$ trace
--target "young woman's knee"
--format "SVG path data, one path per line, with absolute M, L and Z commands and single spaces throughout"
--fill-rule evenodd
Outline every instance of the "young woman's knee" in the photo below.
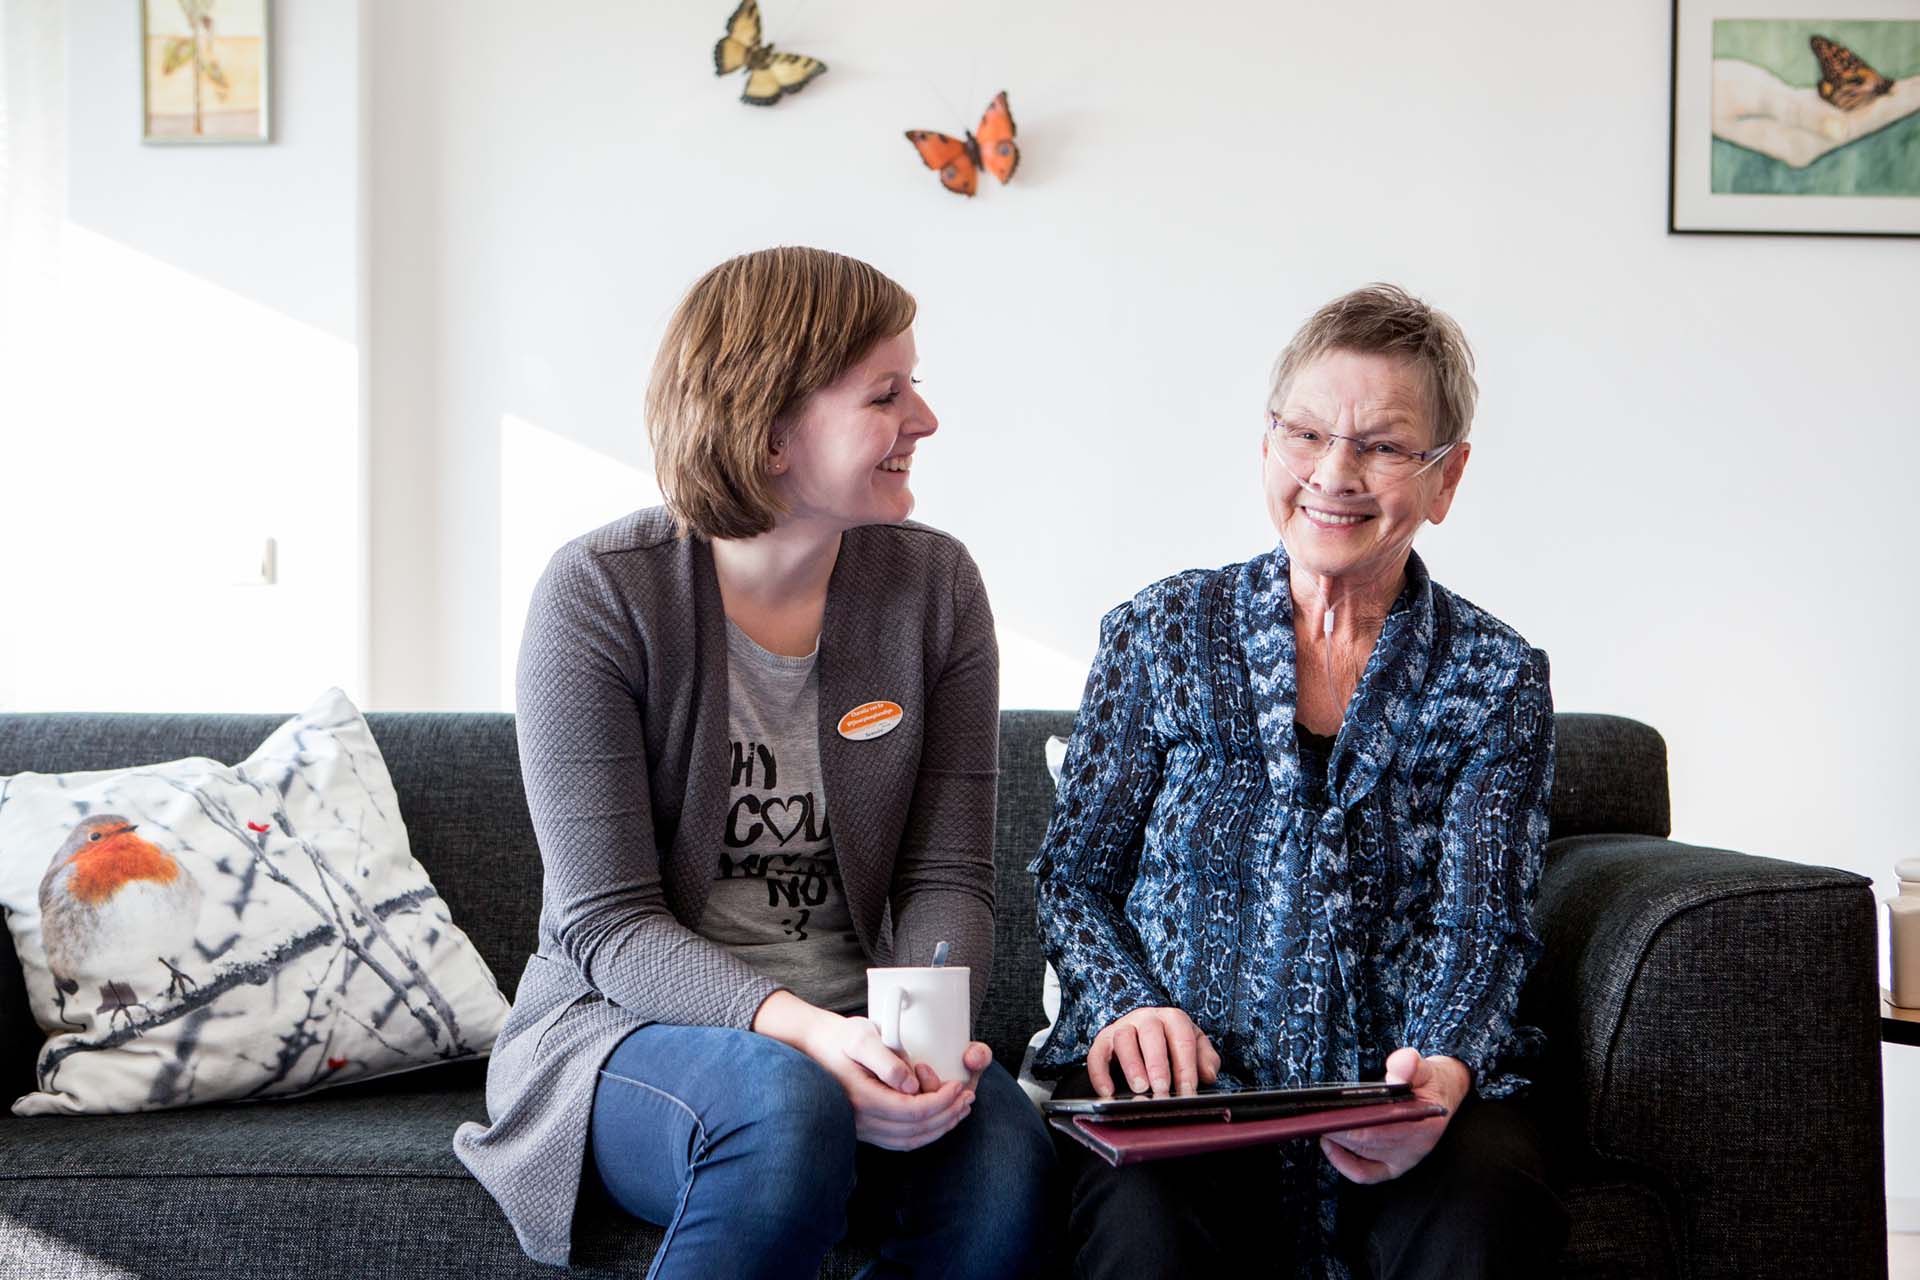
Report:
M 746 1158 L 766 1166 L 764 1177 L 799 1195 L 815 1189 L 844 1199 L 853 1181 L 855 1143 L 853 1110 L 842 1086 L 823 1068 L 799 1052 L 761 1035 L 744 1036 L 735 1072 L 743 1097 L 737 1123 L 710 1135 L 710 1158 Z

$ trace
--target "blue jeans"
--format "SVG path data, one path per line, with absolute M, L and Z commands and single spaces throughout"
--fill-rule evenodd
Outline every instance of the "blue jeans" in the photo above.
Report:
M 849 1232 L 873 1242 L 879 1255 L 866 1276 L 1010 1277 L 1036 1273 L 1044 1263 L 1053 1208 L 1055 1155 L 1046 1128 L 1030 1102 L 997 1063 L 982 1076 L 971 1115 L 944 1137 L 913 1152 L 894 1152 L 855 1142 L 853 1110 L 837 1080 L 805 1055 L 764 1035 L 726 1028 L 650 1025 L 627 1036 L 601 1069 L 591 1120 L 590 1155 L 603 1187 L 621 1209 L 666 1229 L 649 1274 L 650 1280 L 684 1277 L 814 1277 L 827 1250 Z

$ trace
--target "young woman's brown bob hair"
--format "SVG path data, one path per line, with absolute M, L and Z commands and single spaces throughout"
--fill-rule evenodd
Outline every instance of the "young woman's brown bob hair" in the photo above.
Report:
M 749 538 L 770 530 L 783 510 L 766 467 L 777 434 L 804 399 L 835 380 L 878 343 L 906 331 L 917 308 L 912 296 L 877 269 L 856 259 L 811 247 L 781 247 L 738 256 L 710 270 L 693 285 L 674 313 L 659 349 L 647 394 L 646 417 L 658 484 L 682 531 L 706 538 Z

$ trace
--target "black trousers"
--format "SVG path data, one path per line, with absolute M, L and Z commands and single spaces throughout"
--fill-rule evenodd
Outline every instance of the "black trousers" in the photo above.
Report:
M 1546 1277 L 1553 1275 L 1568 1232 L 1568 1214 L 1545 1180 L 1546 1163 L 1531 1106 L 1524 1098 L 1484 1101 L 1470 1097 L 1454 1115 L 1442 1138 L 1424 1160 L 1399 1178 L 1371 1186 L 1343 1182 L 1336 1203 L 1337 1249 L 1356 1277 L 1390 1280 Z M 1263 1259 L 1260 1275 L 1292 1276 L 1300 1266 L 1295 1251 L 1301 1215 L 1316 1213 L 1315 1202 L 1275 1199 L 1281 1159 L 1275 1148 L 1258 1148 L 1112 1168 L 1065 1135 L 1055 1134 L 1070 1201 L 1069 1240 L 1075 1275 L 1089 1278 L 1248 1274 L 1247 1259 Z M 1056 1097 L 1092 1096 L 1083 1071 L 1067 1077 Z M 1294 1154 L 1317 1164 L 1324 1160 L 1311 1140 L 1294 1140 Z

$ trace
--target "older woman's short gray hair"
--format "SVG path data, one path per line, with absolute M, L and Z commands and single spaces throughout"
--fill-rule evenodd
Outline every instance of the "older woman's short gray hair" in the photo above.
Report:
M 1419 368 L 1426 381 L 1434 429 L 1433 445 L 1456 443 L 1468 437 L 1477 401 L 1473 354 L 1458 323 L 1395 285 L 1376 283 L 1353 291 L 1321 307 L 1294 335 L 1275 362 L 1269 408 L 1278 413 L 1294 378 L 1309 365 L 1335 349 L 1396 356 Z

